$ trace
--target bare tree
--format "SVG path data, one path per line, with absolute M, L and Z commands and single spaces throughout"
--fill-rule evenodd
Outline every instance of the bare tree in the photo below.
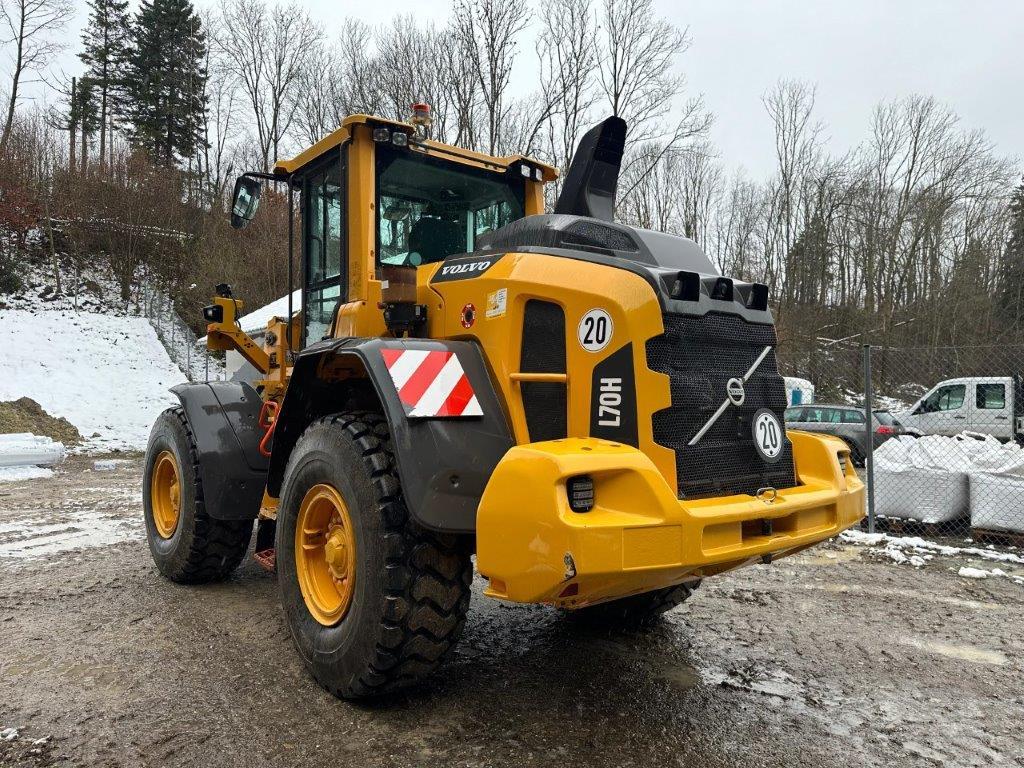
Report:
M 5 153 L 10 137 L 20 89 L 25 83 L 23 79 L 27 73 L 39 72 L 49 65 L 54 57 L 66 44 L 60 34 L 75 11 L 69 0 L 4 0 L 0 6 L 0 42 L 14 45 L 13 61 L 11 70 L 8 108 L 0 139 L 0 154 Z
M 689 47 L 689 35 L 654 13 L 653 0 L 602 0 L 603 17 L 599 74 L 604 99 L 612 113 L 626 120 L 630 150 L 623 161 L 624 175 L 629 181 L 619 192 L 619 201 L 626 201 L 666 157 L 676 152 L 688 142 L 705 136 L 713 121 L 700 96 L 678 103 L 686 82 L 675 70 L 676 58 Z
M 454 30 L 471 65 L 470 70 L 477 80 L 485 125 L 485 134 L 481 143 L 488 154 L 495 154 L 503 143 L 502 131 L 511 106 L 508 99 L 508 91 L 517 50 L 517 41 L 529 19 L 529 10 L 524 0 L 456 0 L 454 8 Z
M 303 141 L 308 144 L 312 144 L 339 127 L 342 120 L 347 113 L 344 95 L 345 77 L 341 53 L 337 47 L 322 41 L 310 52 L 309 69 L 317 76 L 303 78 L 297 86 L 298 108 L 296 112 L 295 122 Z
M 216 39 L 228 65 L 238 77 L 250 104 L 260 157 L 260 166 L 266 172 L 278 158 L 282 143 L 290 129 L 299 103 L 297 91 L 302 78 L 313 74 L 308 70 L 311 56 L 322 40 L 322 34 L 307 12 L 297 5 L 275 5 L 269 8 L 262 0 L 224 0 L 222 11 L 222 32 Z
M 341 58 L 342 71 L 341 88 L 341 99 L 343 114 L 352 113 L 378 114 L 381 110 L 382 97 L 379 76 L 379 69 L 374 58 L 370 52 L 370 43 L 374 37 L 373 30 L 365 23 L 357 19 L 345 18 L 340 33 L 338 48 Z
M 591 0 L 552 0 L 543 6 L 541 13 L 541 30 L 537 42 L 541 87 L 548 110 L 539 120 L 543 133 L 543 150 L 548 160 L 563 171 L 567 168 L 580 136 L 593 118 L 592 110 L 598 98 L 597 75 L 598 61 L 597 26 Z M 552 201 L 557 195 L 560 186 L 557 182 L 546 191 Z
M 210 207 L 215 210 L 219 209 L 237 151 L 233 143 L 238 133 L 235 117 L 239 93 L 239 81 L 237 76 L 227 64 L 224 59 L 213 55 L 213 48 L 208 46 L 206 66 L 208 75 L 205 82 L 207 107 L 204 117 L 203 177 Z M 206 13 L 203 24 L 211 35 L 216 35 L 217 23 L 212 14 Z

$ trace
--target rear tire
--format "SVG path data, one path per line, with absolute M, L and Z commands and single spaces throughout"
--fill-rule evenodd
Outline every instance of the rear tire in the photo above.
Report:
M 171 581 L 192 584 L 222 580 L 228 577 L 240 563 L 247 551 L 253 528 L 252 520 L 228 521 L 214 519 L 206 513 L 196 443 L 182 407 L 165 410 L 154 423 L 147 448 L 143 486 L 144 517 L 149 547 L 158 570 Z M 162 494 L 169 482 L 175 487 L 173 497 Z
M 472 568 L 469 549 L 462 538 L 428 532 L 409 518 L 391 450 L 387 423 L 378 413 L 342 413 L 315 421 L 299 440 L 290 456 L 281 494 L 276 533 L 277 568 L 282 603 L 295 645 L 316 680 L 333 694 L 346 700 L 380 695 L 414 684 L 435 670 L 460 637 L 469 605 Z M 344 548 L 355 560 L 353 583 L 349 585 L 347 572 L 337 575 L 343 608 L 332 600 L 322 601 L 322 591 L 310 596 L 310 580 L 324 569 L 314 555 L 330 560 L 330 569 L 337 565 L 326 545 L 336 533 L 326 534 L 324 549 L 316 551 L 308 530 L 297 530 L 299 518 L 309 521 L 309 497 L 323 497 L 325 486 L 329 497 L 335 490 L 344 505 L 344 523 L 330 532 L 351 525 L 352 536 Z M 322 609 L 325 604 L 334 609 L 333 614 Z
M 701 584 L 698 580 L 623 598 L 575 610 L 570 613 L 574 618 L 597 625 L 608 625 L 622 627 L 639 627 L 649 625 L 660 619 L 662 615 L 685 602 Z

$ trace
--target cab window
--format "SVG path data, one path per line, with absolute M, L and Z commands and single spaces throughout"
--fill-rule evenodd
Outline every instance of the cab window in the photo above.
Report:
M 440 261 L 449 256 L 474 250 L 478 237 L 524 216 L 524 179 L 510 173 L 500 173 L 439 160 L 418 152 L 395 149 L 379 143 L 376 150 L 378 260 L 384 265 L 413 267 Z
M 986 384 L 978 383 L 976 393 L 976 407 L 979 409 L 989 409 L 1000 410 L 1005 409 L 1006 405 L 1005 385 L 1001 383 L 988 383 Z
M 345 251 L 342 170 L 341 161 L 337 157 L 305 176 L 303 187 L 303 245 L 305 284 L 303 310 L 305 321 L 305 340 L 307 344 L 318 341 L 328 334 L 335 309 L 344 296 L 347 280 L 345 274 Z
M 926 413 L 959 410 L 963 405 L 966 392 L 966 384 L 955 384 L 942 386 L 937 389 L 922 402 L 915 411 L 915 413 Z

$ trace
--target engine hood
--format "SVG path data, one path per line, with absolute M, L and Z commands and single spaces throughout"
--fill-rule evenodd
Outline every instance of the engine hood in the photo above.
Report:
M 472 262 L 473 258 L 509 252 L 540 253 L 617 267 L 641 276 L 652 286 L 664 312 L 675 314 L 704 314 L 715 311 L 740 315 L 749 322 L 772 323 L 766 285 L 739 281 L 723 276 L 700 247 L 692 239 L 581 216 L 562 214 L 544 214 L 525 217 L 480 237 L 478 250 L 469 256 L 452 257 L 444 263 Z

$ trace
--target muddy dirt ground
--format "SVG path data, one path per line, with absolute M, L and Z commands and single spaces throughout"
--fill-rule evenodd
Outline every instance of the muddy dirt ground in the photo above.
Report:
M 771 566 L 757 566 L 707 582 L 691 601 L 653 629 L 627 633 L 582 627 L 548 608 L 505 605 L 483 598 L 477 583 L 467 629 L 458 651 L 429 685 L 382 704 L 356 705 L 335 700 L 311 681 L 292 649 L 273 578 L 249 560 L 228 583 L 198 588 L 179 587 L 162 579 L 151 563 L 141 527 L 138 458 L 96 472 L 92 459 L 74 458 L 50 479 L 0 484 L 0 765 L 373 766 L 829 766 L 1024 765 L 1024 592 L 1022 566 L 1001 566 L 1012 575 L 977 580 L 957 576 L 963 557 L 936 557 L 920 568 L 896 564 L 869 548 L 836 541 Z

